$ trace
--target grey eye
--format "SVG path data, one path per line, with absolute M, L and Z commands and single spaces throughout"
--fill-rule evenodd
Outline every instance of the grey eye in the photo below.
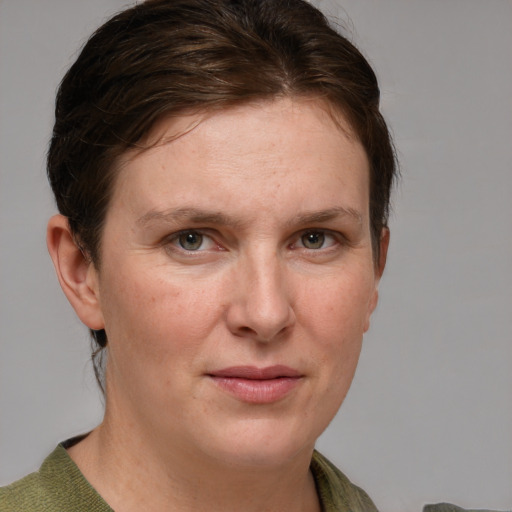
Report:
M 197 232 L 192 231 L 188 231 L 183 233 L 179 235 L 178 240 L 180 246 L 184 249 L 188 251 L 196 251 L 202 246 L 203 242 L 203 235 Z
M 312 231 L 304 234 L 301 238 L 302 243 L 305 248 L 312 249 L 320 249 L 324 245 L 325 239 L 325 233 L 318 231 Z

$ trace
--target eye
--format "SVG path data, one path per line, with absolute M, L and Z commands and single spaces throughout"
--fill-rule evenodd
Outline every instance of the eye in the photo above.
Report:
M 198 251 L 211 249 L 215 244 L 213 240 L 209 236 L 205 235 L 198 231 L 190 230 L 186 230 L 188 231 L 183 231 L 177 234 L 172 241 L 174 245 L 186 251 Z
M 315 250 L 324 249 L 335 245 L 337 241 L 334 235 L 328 232 L 320 230 L 311 230 L 306 232 L 301 235 L 297 244 L 298 247 L 302 247 L 306 249 Z
M 198 250 L 201 246 L 203 242 L 203 236 L 199 233 L 191 231 L 189 232 L 181 233 L 178 237 L 178 242 L 181 247 L 186 250 L 193 251 Z
M 325 239 L 325 235 L 321 232 L 315 231 L 313 232 L 309 232 L 302 235 L 301 240 L 303 246 L 309 249 L 319 249 L 323 246 Z

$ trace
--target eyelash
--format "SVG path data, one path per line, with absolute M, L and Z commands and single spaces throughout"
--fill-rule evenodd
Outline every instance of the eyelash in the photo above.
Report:
M 218 244 L 212 236 L 204 229 L 186 229 L 173 234 L 164 240 L 163 245 L 170 247 L 174 250 L 190 255 L 198 254 L 212 249 L 219 250 L 225 250 L 222 245 Z M 301 231 L 293 237 L 294 241 L 288 245 L 289 248 L 294 249 L 314 252 L 327 251 L 335 246 L 346 244 L 346 239 L 341 233 L 332 231 L 325 229 L 309 229 Z M 201 237 L 200 246 L 196 249 L 186 249 L 180 242 L 181 237 L 189 235 L 195 235 Z M 321 246 L 316 248 L 306 247 L 304 245 L 305 237 L 314 235 L 323 237 Z M 210 245 L 213 246 L 200 250 L 205 242 Z M 330 241 L 326 247 L 322 246 L 330 239 Z
M 311 229 L 301 233 L 297 240 L 301 242 L 303 245 L 300 249 L 310 250 L 315 251 L 326 250 L 337 244 L 339 244 L 341 235 L 335 233 L 328 230 L 322 229 Z M 314 248 L 304 246 L 304 240 L 309 236 L 317 236 L 321 234 L 322 240 L 322 247 Z M 331 240 L 331 242 L 327 247 L 323 247 L 324 243 L 329 237 Z M 315 242 L 311 240 L 308 241 L 315 243 Z M 291 245 L 295 245 L 296 243 Z
M 178 232 L 173 234 L 169 237 L 164 240 L 164 245 L 173 247 L 175 250 L 183 252 L 187 254 L 201 253 L 208 249 L 199 250 L 195 249 L 186 249 L 180 242 L 180 238 L 189 235 L 198 235 L 201 239 L 201 243 L 199 249 L 207 239 L 211 245 L 215 245 L 218 250 L 223 250 L 222 246 L 215 242 L 212 236 L 208 235 L 204 230 L 198 229 L 188 229 L 186 230 L 182 230 Z

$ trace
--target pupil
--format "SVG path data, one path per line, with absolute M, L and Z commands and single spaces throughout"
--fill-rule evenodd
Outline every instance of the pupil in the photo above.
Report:
M 179 235 L 179 242 L 182 248 L 186 250 L 197 250 L 202 244 L 202 235 L 198 233 L 194 232 L 189 232 Z
M 305 247 L 312 249 L 318 249 L 322 247 L 325 238 L 323 233 L 319 232 L 311 232 L 304 235 L 303 234 L 302 241 Z

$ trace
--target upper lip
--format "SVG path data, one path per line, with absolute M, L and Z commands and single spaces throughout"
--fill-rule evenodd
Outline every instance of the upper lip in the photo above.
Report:
M 293 378 L 297 378 L 302 376 L 301 373 L 294 369 L 284 365 L 274 365 L 263 368 L 259 368 L 254 366 L 234 366 L 214 371 L 209 373 L 209 376 L 229 378 L 237 378 L 257 380 L 266 380 L 286 377 Z

